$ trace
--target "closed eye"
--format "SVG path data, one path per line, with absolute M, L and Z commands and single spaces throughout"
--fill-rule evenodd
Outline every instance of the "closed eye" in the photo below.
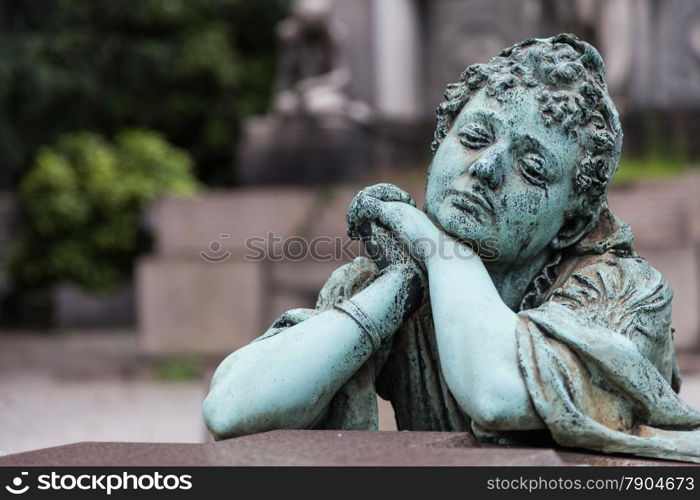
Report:
M 536 153 L 526 153 L 521 157 L 519 161 L 523 177 L 530 183 L 540 187 L 546 187 L 547 181 L 547 172 L 544 159 Z
M 465 146 L 471 149 L 480 149 L 490 145 L 493 141 L 494 138 L 492 129 L 488 126 L 477 123 L 467 123 L 459 132 L 460 142 Z

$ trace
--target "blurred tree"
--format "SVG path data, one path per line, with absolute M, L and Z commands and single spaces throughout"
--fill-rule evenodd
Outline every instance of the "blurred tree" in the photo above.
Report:
M 1 0 L 0 5 L 0 169 L 6 183 L 18 180 L 40 146 L 53 142 L 60 134 L 77 130 L 91 130 L 110 135 L 125 127 L 142 127 L 161 131 L 173 143 L 188 150 L 196 160 L 198 177 L 207 184 L 224 185 L 234 182 L 231 155 L 242 117 L 266 110 L 273 78 L 275 41 L 274 26 L 288 11 L 289 0 L 53 0 Z
M 9 269 L 13 287 L 17 291 L 40 289 L 58 282 L 70 282 L 94 292 L 108 291 L 124 282 L 131 274 L 134 257 L 148 248 L 149 241 L 141 220 L 145 207 L 162 195 L 191 195 L 198 185 L 192 174 L 192 159 L 186 152 L 169 144 L 157 133 L 133 129 L 118 134 L 113 144 L 97 134 L 86 132 L 62 136 L 54 146 L 41 148 L 33 165 L 19 185 L 19 200 L 27 219 L 25 233 L 11 255 Z

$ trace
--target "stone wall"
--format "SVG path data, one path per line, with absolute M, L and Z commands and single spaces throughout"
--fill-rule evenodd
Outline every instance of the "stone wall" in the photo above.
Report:
M 262 333 L 280 313 L 295 307 L 313 307 L 318 291 L 333 270 L 345 261 L 333 259 L 318 261 L 307 255 L 299 255 L 298 245 L 288 243 L 299 237 L 309 242 L 316 236 L 345 239 L 344 212 L 354 190 L 339 195 L 320 189 L 260 188 L 208 194 L 195 199 L 164 199 L 154 208 L 153 221 L 157 244 L 155 254 L 142 259 L 137 268 L 137 286 L 139 326 L 145 350 L 152 353 L 178 353 L 225 354 L 243 346 Z M 292 258 L 282 256 L 285 250 Z

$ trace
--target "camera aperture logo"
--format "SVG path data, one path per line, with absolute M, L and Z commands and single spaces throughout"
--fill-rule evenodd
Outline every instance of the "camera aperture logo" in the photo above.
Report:
M 159 472 L 140 474 L 133 474 L 126 472 L 115 474 L 60 474 L 56 472 L 37 476 L 37 490 L 51 491 L 66 490 L 101 491 L 110 496 L 113 491 L 124 490 L 164 490 L 168 491 L 177 490 L 190 490 L 192 486 L 192 476 L 188 474 L 177 475 L 173 474 L 163 474 Z M 25 479 L 29 472 L 21 472 L 20 476 L 13 478 L 10 485 L 5 486 L 6 490 L 15 495 L 20 495 L 25 493 L 31 488 Z
M 231 252 L 227 251 L 223 251 L 223 246 L 221 240 L 230 238 L 230 235 L 225 233 L 219 234 L 219 240 L 210 241 L 208 250 L 203 250 L 199 252 L 200 257 L 204 260 L 211 263 L 220 263 L 226 261 L 231 256 Z
M 21 472 L 20 476 L 17 476 L 12 479 L 11 485 L 6 485 L 5 488 L 7 491 L 13 494 L 18 495 L 26 493 L 29 489 L 29 484 L 24 484 L 23 486 L 24 480 L 23 482 L 24 476 L 28 476 L 28 472 Z

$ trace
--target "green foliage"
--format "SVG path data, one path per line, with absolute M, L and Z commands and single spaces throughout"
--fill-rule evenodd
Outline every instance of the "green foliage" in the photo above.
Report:
M 613 185 L 620 186 L 633 184 L 642 180 L 649 179 L 657 179 L 677 177 L 683 173 L 689 166 L 687 162 L 671 156 L 644 156 L 640 157 L 623 158 L 620 163 L 620 167 L 613 179 Z
M 691 163 L 688 146 L 682 136 L 678 135 L 673 136 L 670 141 L 664 141 L 662 133 L 654 125 L 649 134 L 650 138 L 645 153 L 636 155 L 622 155 L 619 168 L 613 179 L 613 185 L 621 186 L 633 184 L 645 179 L 657 179 L 677 177 L 690 167 Z
M 133 129 L 118 134 L 113 143 L 94 133 L 85 132 L 62 136 L 54 146 L 41 148 L 32 167 L 19 185 L 19 201 L 27 219 L 27 231 L 10 259 L 10 275 L 17 289 L 32 289 L 47 286 L 59 281 L 71 282 L 93 291 L 109 290 L 123 282 L 130 274 L 134 257 L 148 248 L 148 241 L 141 222 L 144 209 L 161 195 L 192 195 L 198 186 L 192 174 L 193 162 L 187 153 L 169 144 L 157 133 Z
M 193 155 L 200 170 L 197 176 L 209 184 L 232 183 L 231 153 L 242 117 L 266 110 L 272 83 L 275 45 L 274 26 L 287 13 L 289 0 L 54 0 L 12 0 L 0 2 L 0 123 L 0 153 L 4 164 L 0 176 L 10 174 L 13 180 L 18 179 L 40 147 L 53 142 L 59 135 L 78 130 L 92 130 L 110 136 L 125 127 L 147 128 L 162 131 L 173 144 L 186 149 Z
M 156 375 L 159 380 L 174 382 L 191 380 L 200 377 L 203 370 L 201 360 L 193 357 L 175 357 L 161 361 L 156 368 Z

